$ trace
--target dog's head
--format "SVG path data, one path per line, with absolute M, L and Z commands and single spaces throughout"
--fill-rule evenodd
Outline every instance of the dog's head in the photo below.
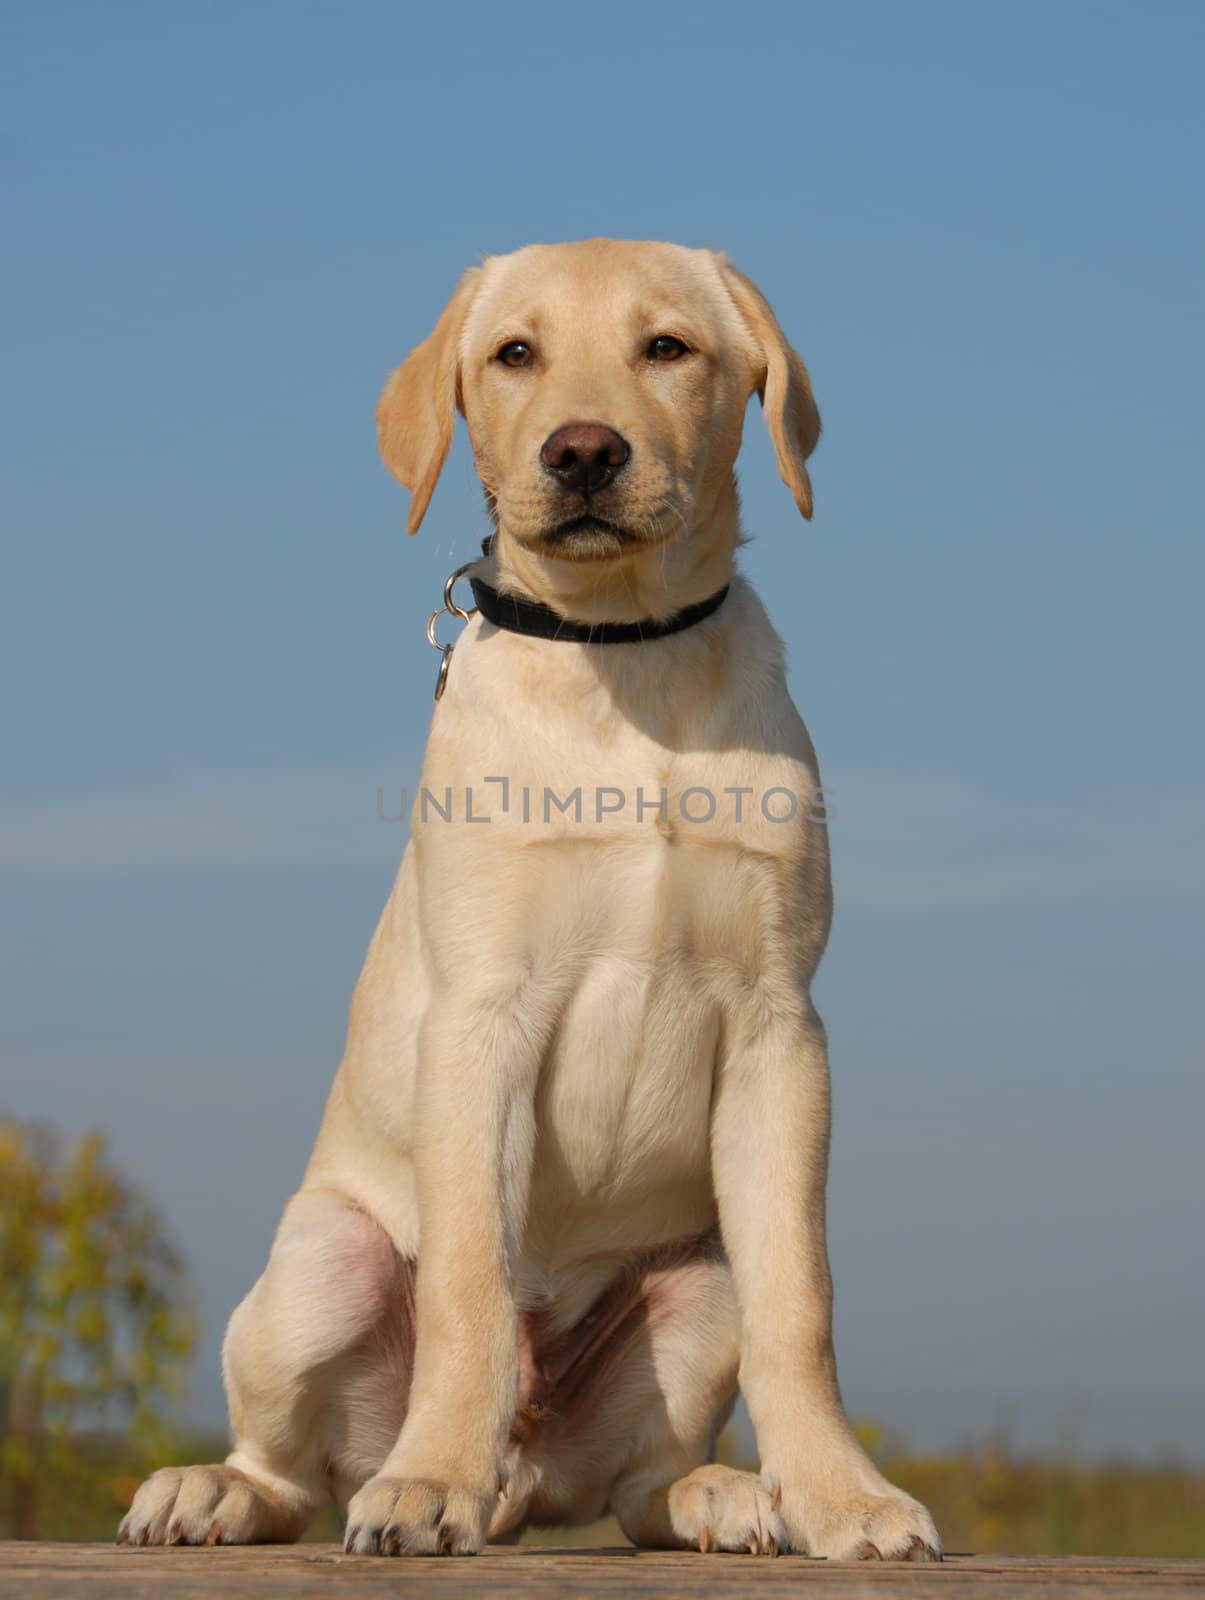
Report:
M 379 439 L 385 463 L 412 492 L 409 531 L 419 528 L 450 445 L 457 408 L 466 419 L 479 473 L 500 529 L 526 551 L 573 562 L 617 561 L 683 538 L 713 520 L 733 491 L 733 472 L 748 398 L 759 393 L 783 478 L 805 518 L 812 514 L 812 493 L 806 462 L 819 438 L 820 422 L 805 365 L 787 342 L 761 292 L 720 254 L 662 243 L 595 240 L 562 245 L 529 247 L 466 272 L 433 332 L 390 377 L 378 408 Z

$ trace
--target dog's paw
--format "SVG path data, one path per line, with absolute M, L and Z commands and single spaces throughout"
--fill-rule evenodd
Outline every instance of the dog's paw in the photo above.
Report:
M 756 1475 L 717 1464 L 701 1467 L 671 1485 L 668 1491 L 668 1511 L 673 1533 L 683 1546 L 704 1552 L 723 1551 L 776 1555 L 787 1548 L 787 1534 L 770 1492 Z
M 364 1485 L 349 1503 L 344 1549 L 349 1553 L 385 1555 L 472 1555 L 480 1552 L 485 1540 L 487 1526 L 497 1500 L 497 1494 L 423 1479 L 377 1476 Z
M 237 1469 L 223 1465 L 210 1465 L 158 1470 L 140 1486 L 117 1532 L 117 1544 L 150 1545 L 238 1544 L 287 1541 L 296 1537 L 299 1530 L 281 1503 Z
M 793 1551 L 836 1561 L 878 1560 L 928 1562 L 941 1560 L 941 1543 L 932 1519 L 925 1507 L 906 1494 L 885 1484 L 883 1493 L 867 1493 L 855 1488 L 847 1493 L 834 1493 L 831 1488 L 784 1492 L 780 1507 Z

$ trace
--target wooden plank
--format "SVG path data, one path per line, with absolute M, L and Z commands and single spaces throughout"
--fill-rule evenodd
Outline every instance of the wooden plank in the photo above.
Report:
M 400 1592 L 409 1600 L 493 1600 L 545 1595 L 574 1600 L 742 1600 L 745 1596 L 853 1600 L 956 1600 L 1076 1600 L 1082 1596 L 1158 1596 L 1162 1600 L 1205 1596 L 1205 1562 L 951 1555 L 941 1566 L 873 1563 L 837 1564 L 793 1556 L 772 1558 L 675 1552 L 495 1546 L 473 1559 L 445 1559 L 349 1557 L 335 1545 L 205 1548 L 116 1548 L 100 1544 L 0 1543 L 0 1600 L 26 1596 L 41 1600 L 149 1600 L 162 1595 L 167 1600 L 275 1600 L 286 1595 L 306 1600 L 370 1600 Z

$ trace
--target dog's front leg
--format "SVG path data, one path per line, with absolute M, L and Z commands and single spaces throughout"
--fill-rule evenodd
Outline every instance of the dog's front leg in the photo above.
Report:
M 516 1317 L 508 1263 L 526 1211 L 532 1151 L 538 1042 L 512 1002 L 473 1005 L 463 993 L 432 1003 L 420 1040 L 413 1149 L 420 1232 L 416 1290 L 416 1347 L 408 1409 L 398 1440 L 377 1474 L 350 1501 L 345 1548 L 355 1553 L 472 1554 L 480 1549 L 498 1496 L 500 1473 L 516 1403 L 518 1368 Z
M 834 1559 L 936 1559 L 941 1545 L 927 1510 L 885 1480 L 860 1447 L 845 1414 L 838 1386 L 832 1339 L 831 1284 L 825 1234 L 825 1191 L 829 1134 L 829 1079 L 824 1029 L 805 998 L 797 1012 L 737 1028 L 720 1064 L 712 1133 L 713 1172 L 725 1245 L 729 1255 L 741 1311 L 742 1341 L 740 1380 L 757 1436 L 764 1479 L 775 1495 L 793 1550 Z

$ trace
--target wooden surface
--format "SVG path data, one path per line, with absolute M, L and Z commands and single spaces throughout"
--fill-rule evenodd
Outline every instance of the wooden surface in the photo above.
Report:
M 1024 1600 L 1040 1597 L 1128 1596 L 1205 1597 L 1205 1562 L 1025 1557 L 952 1556 L 939 1566 L 867 1563 L 840 1565 L 790 1556 L 776 1558 L 645 1551 L 510 1547 L 490 1549 L 476 1558 L 449 1559 L 348 1557 L 336 1546 L 312 1545 L 214 1549 L 120 1549 L 105 1545 L 0 1543 L 0 1596 L 71 1600 L 162 1597 L 166 1600 L 274 1600 L 286 1596 L 362 1600 L 389 1595 L 438 1597 L 442 1600 L 563 1596 L 575 1600 L 628 1596 L 653 1600 L 733 1600 L 745 1596 L 788 1596 L 926 1600 Z

